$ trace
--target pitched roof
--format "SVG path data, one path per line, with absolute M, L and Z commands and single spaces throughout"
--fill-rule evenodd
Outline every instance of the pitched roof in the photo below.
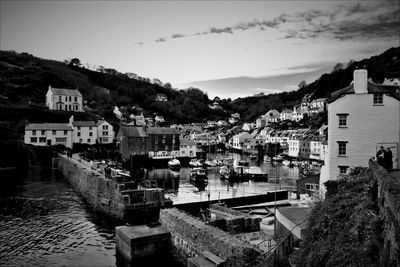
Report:
M 97 124 L 93 121 L 75 121 L 72 123 L 74 127 L 95 127 L 96 125 Z
M 28 130 L 63 130 L 72 131 L 73 129 L 69 124 L 65 123 L 31 123 L 26 125 L 25 126 L 25 131 Z
M 146 137 L 148 136 L 142 127 L 128 126 L 121 126 L 119 131 L 118 136 L 122 136 L 133 137 Z
M 165 127 L 150 127 L 147 129 L 147 133 L 150 135 L 151 134 L 179 134 L 179 131 L 177 129 Z
M 69 89 L 55 88 L 51 87 L 50 90 L 54 93 L 52 94 L 59 95 L 74 96 L 78 96 L 82 97 L 82 94 L 77 90 Z
M 99 120 L 98 122 L 97 120 L 96 126 L 98 126 L 104 123 L 111 124 L 109 123 L 108 122 L 103 120 Z
M 396 99 L 400 101 L 400 95 L 395 91 L 400 89 L 400 86 L 386 85 L 372 83 L 372 82 L 368 81 L 367 84 L 367 89 L 368 93 L 384 93 L 391 96 Z M 328 103 L 332 103 L 333 102 L 339 98 L 347 94 L 354 94 L 354 84 L 352 83 L 347 87 L 343 88 L 332 93 L 331 96 L 327 101 Z

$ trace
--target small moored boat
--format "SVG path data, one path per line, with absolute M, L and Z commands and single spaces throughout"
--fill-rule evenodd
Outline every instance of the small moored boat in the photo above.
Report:
M 169 161 L 168 162 L 168 167 L 172 170 L 180 170 L 181 165 L 179 160 L 175 158 L 174 158 Z

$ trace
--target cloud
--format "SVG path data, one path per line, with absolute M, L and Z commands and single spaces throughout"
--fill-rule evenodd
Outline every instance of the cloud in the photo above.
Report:
M 235 32 L 252 30 L 257 29 L 261 32 L 269 28 L 279 31 L 283 34 L 283 39 L 310 39 L 318 38 L 338 40 L 369 38 L 377 38 L 391 36 L 397 37 L 400 26 L 399 14 L 400 6 L 396 1 L 389 0 L 372 2 L 367 1 L 362 3 L 338 5 L 336 8 L 332 8 L 328 10 L 321 10 L 313 9 L 292 14 L 282 14 L 270 20 L 264 20 L 254 19 L 250 21 L 237 23 L 237 25 L 221 27 L 212 27 L 205 31 L 188 34 L 177 33 L 171 35 L 171 39 L 182 38 L 199 35 L 220 34 L 234 34 Z M 159 42 L 167 41 L 167 38 L 160 38 L 154 41 Z
M 161 42 L 165 42 L 166 40 L 166 38 L 159 38 L 154 41 L 158 43 Z

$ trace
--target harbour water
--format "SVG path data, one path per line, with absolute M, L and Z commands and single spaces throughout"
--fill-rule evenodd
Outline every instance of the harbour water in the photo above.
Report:
M 12 170 L 0 172 L 2 185 L 0 189 L 0 265 L 15 266 L 116 266 L 116 255 L 114 230 L 115 224 L 102 216 L 93 212 L 81 197 L 77 195 L 59 171 L 38 167 L 28 170 Z M 167 169 L 159 169 L 151 171 L 149 176 L 157 180 L 157 184 L 164 187 L 167 191 L 166 196 L 171 198 L 175 203 L 206 200 L 210 194 L 210 199 L 220 199 L 263 193 L 277 189 L 293 189 L 298 178 L 298 169 L 283 167 L 273 168 L 268 164 L 261 161 L 252 161 L 251 165 L 259 166 L 263 170 L 269 172 L 271 176 L 280 175 L 279 183 L 257 182 L 251 181 L 233 184 L 220 180 L 217 168 L 209 170 L 209 184 L 202 189 L 190 183 L 187 168 L 182 168 L 179 173 L 174 173 Z

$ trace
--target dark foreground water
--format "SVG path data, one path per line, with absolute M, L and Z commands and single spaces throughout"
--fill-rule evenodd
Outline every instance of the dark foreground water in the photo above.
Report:
M 59 173 L 50 169 L 40 168 L 26 170 L 0 171 L 0 266 L 116 266 L 115 256 L 114 225 L 91 212 L 89 208 Z

